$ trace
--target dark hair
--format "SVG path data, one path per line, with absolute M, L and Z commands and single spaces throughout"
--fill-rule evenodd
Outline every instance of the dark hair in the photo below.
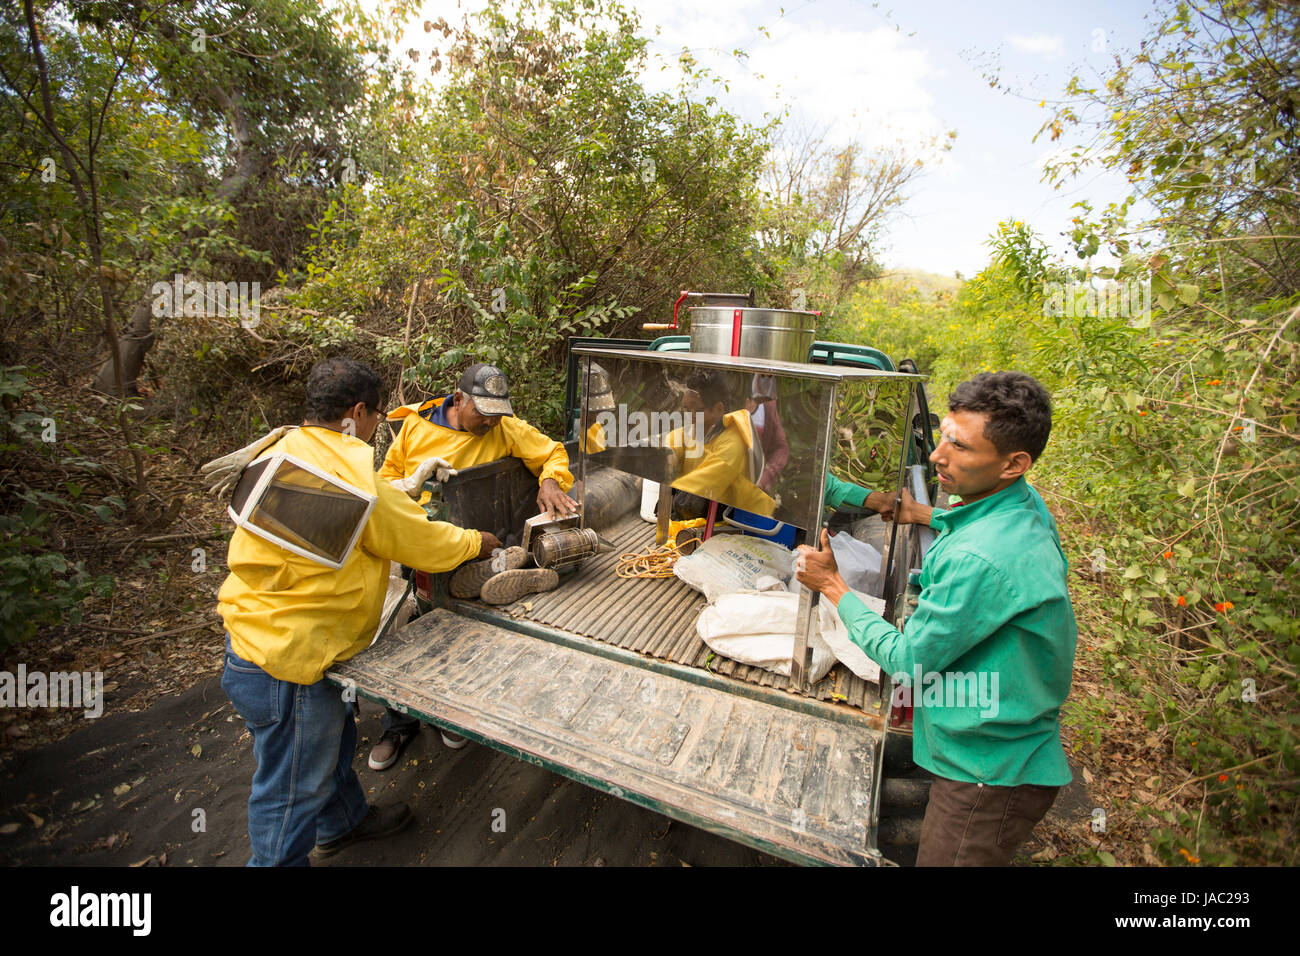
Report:
M 373 411 L 380 411 L 383 384 L 379 375 L 367 365 L 346 357 L 333 357 L 318 362 L 309 373 L 306 390 L 306 420 L 311 421 L 332 422 L 341 419 L 347 411 L 360 401 Z
M 1051 401 L 1048 392 L 1037 380 L 1025 373 L 1013 371 L 981 373 L 955 387 L 948 400 L 950 411 L 964 410 L 989 415 L 983 435 L 990 440 L 1001 455 L 1024 450 L 1035 460 L 1041 455 L 1047 443 L 1051 428 Z
M 712 409 L 716 404 L 721 403 L 726 406 L 729 401 L 727 384 L 723 371 L 716 369 L 697 369 L 687 378 L 686 387 L 698 392 L 706 409 Z

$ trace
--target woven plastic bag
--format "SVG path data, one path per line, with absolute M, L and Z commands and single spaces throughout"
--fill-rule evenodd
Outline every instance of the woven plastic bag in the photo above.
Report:
M 794 650 L 799 594 L 785 591 L 751 591 L 722 594 L 701 612 L 696 624 L 699 636 L 716 654 L 788 677 Z M 834 655 L 815 630 L 811 638 L 812 658 L 809 679 L 814 683 L 825 676 L 836 662 Z
M 777 543 L 748 535 L 728 534 L 715 536 L 701 545 L 690 555 L 678 559 L 674 568 L 675 575 L 689 585 L 703 593 L 711 605 L 723 594 L 754 590 L 756 581 L 763 576 L 774 576 L 787 584 L 792 577 L 794 553 Z

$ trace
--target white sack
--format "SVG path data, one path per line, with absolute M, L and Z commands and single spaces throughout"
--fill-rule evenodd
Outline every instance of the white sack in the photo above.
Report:
M 799 594 L 781 591 L 743 591 L 718 595 L 717 600 L 703 609 L 697 621 L 697 634 L 715 653 L 742 663 L 760 667 L 788 677 L 794 650 Z M 810 681 L 815 683 L 827 674 L 835 662 L 835 657 L 815 631 L 811 638 L 812 654 Z
M 873 683 L 879 683 L 881 667 L 868 657 L 865 652 L 850 640 L 846 627 L 840 618 L 836 608 L 825 598 L 819 601 L 820 623 L 820 636 L 837 659 L 859 677 Z M 855 590 L 854 594 L 870 609 L 881 615 L 884 610 L 884 601 Z
M 678 558 L 674 568 L 675 575 L 689 585 L 703 593 L 711 605 L 721 595 L 734 592 L 754 590 L 759 577 L 772 576 L 787 584 L 792 576 L 793 553 L 777 543 L 749 535 L 726 534 L 715 536 L 703 543 L 689 556 Z

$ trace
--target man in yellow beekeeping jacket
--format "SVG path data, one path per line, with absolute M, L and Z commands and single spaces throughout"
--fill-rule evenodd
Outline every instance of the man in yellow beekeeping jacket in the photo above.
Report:
M 539 480 L 537 500 L 539 511 L 550 510 L 561 516 L 577 513 L 577 504 L 566 494 L 574 482 L 564 446 L 513 415 L 506 377 L 494 366 L 479 363 L 468 367 L 454 393 L 421 403 L 402 406 L 390 413 L 387 420 L 400 428 L 379 472 L 385 479 L 405 478 L 430 456 L 444 459 L 454 468 L 459 469 L 517 456 Z
M 693 434 L 695 428 L 674 430 L 667 437 L 665 443 L 675 455 L 679 475 L 670 483 L 675 491 L 674 512 L 684 518 L 701 517 L 709 499 L 765 516 L 772 516 L 776 502 L 756 484 L 764 469 L 763 453 L 745 408 L 727 412 L 726 379 L 719 370 L 699 369 L 687 379 L 683 402 L 685 411 L 702 426 L 703 435 Z
M 370 440 L 381 418 L 382 383 L 373 369 L 347 358 L 318 362 L 308 378 L 305 422 L 259 448 L 261 459 L 284 453 L 294 460 L 287 470 L 302 475 L 308 469 L 374 503 L 338 569 L 250 531 L 247 520 L 233 533 L 228 552 L 229 574 L 218 595 L 219 609 L 228 633 L 222 686 L 251 731 L 257 764 L 249 802 L 250 865 L 305 865 L 314 846 L 326 856 L 357 840 L 389 835 L 411 821 L 407 806 L 369 807 L 352 766 L 357 728 L 341 693 L 322 677 L 332 664 L 349 659 L 369 644 L 380 617 L 390 560 L 431 572 L 446 571 L 499 545 L 493 535 L 428 520 L 423 508 L 375 474 Z
M 442 459 L 450 467 L 458 470 L 508 457 L 518 457 L 538 479 L 537 508 L 562 517 L 577 513 L 577 503 L 566 494 L 574 482 L 564 447 L 512 413 L 507 377 L 495 366 L 476 362 L 463 373 L 453 394 L 397 408 L 387 418 L 399 430 L 379 472 L 381 478 L 392 480 L 408 477 L 430 458 Z M 418 719 L 387 708 L 383 718 L 383 735 L 371 750 L 367 765 L 380 772 L 394 765 L 403 748 L 421 729 Z M 530 578 L 555 580 L 555 573 L 521 569 L 519 564 L 511 563 L 507 572 L 530 588 Z M 455 750 L 465 745 L 466 738 L 443 730 L 442 742 Z M 549 586 L 539 583 L 532 591 Z

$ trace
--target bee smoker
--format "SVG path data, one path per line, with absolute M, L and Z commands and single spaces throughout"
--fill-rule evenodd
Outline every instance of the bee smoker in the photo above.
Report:
M 575 569 L 582 560 L 597 553 L 600 545 L 595 529 L 580 527 L 580 516 L 574 516 L 555 520 L 546 513 L 528 519 L 524 525 L 523 546 L 531 555 L 537 567 L 554 569 L 560 571 Z

